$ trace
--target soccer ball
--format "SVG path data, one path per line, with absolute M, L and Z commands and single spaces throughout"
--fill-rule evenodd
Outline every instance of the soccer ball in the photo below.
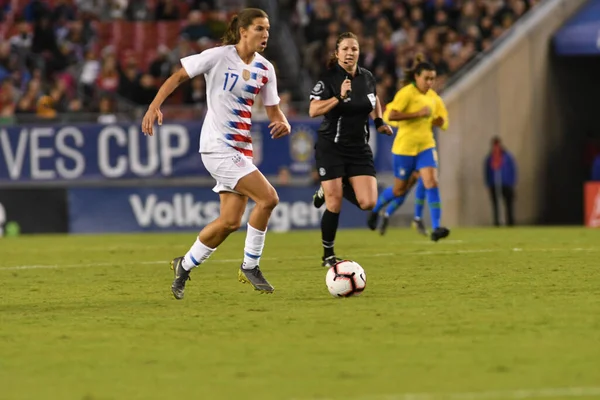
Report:
M 347 297 L 360 295 L 364 290 L 366 286 L 366 274 L 363 268 L 356 262 L 348 260 L 343 260 L 330 267 L 326 275 L 326 285 L 331 295 L 335 297 Z

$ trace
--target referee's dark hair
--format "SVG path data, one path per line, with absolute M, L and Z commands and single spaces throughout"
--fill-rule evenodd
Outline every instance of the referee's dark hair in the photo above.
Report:
M 358 43 L 358 38 L 354 33 L 350 32 L 344 32 L 339 35 L 337 40 L 336 43 L 335 50 L 331 55 L 327 63 L 327 68 L 332 68 L 337 62 L 337 54 L 338 48 L 341 42 L 345 39 L 353 39 L 357 41 Z
M 412 83 L 416 81 L 416 76 L 421 74 L 424 70 L 431 71 L 436 71 L 434 65 L 426 61 L 424 55 L 419 52 L 416 56 L 411 68 L 404 71 L 404 77 L 402 83 L 402 87 Z

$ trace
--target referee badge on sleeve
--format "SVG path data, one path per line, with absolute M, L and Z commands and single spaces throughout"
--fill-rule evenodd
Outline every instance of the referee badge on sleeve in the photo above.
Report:
M 374 93 L 370 93 L 366 95 L 369 99 L 372 105 L 373 109 L 376 107 L 376 97 Z
M 314 87 L 313 86 L 312 94 L 317 96 L 323 93 L 325 87 L 323 82 L 322 81 L 318 81 Z

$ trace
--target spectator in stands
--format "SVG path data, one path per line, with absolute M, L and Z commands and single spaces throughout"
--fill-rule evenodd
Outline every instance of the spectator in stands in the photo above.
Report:
M 48 16 L 43 16 L 34 22 L 34 29 L 31 50 L 35 53 L 41 54 L 47 52 L 49 56 L 58 54 L 57 42 L 54 29 Z
M 104 15 L 107 17 L 102 19 L 117 20 L 124 19 L 126 14 L 127 9 L 129 0 L 105 0 Z
M 37 100 L 40 95 L 41 84 L 41 80 L 38 78 L 33 78 L 27 83 L 27 88 L 25 92 L 18 101 L 16 105 L 16 112 L 19 119 L 23 116 L 36 113 L 36 108 Z
M 35 23 L 31 49 L 36 56 L 36 61 L 37 65 L 43 68 L 47 77 L 50 77 L 54 72 L 62 70 L 67 67 L 68 60 L 63 49 L 59 48 L 54 29 L 52 24 L 48 16 L 44 15 Z
M 31 22 L 36 22 L 44 16 L 48 16 L 50 14 L 50 10 L 45 1 L 39 0 L 32 0 L 23 8 L 23 15 L 26 21 Z
M 89 100 L 93 97 L 95 89 L 95 83 L 99 75 L 101 68 L 101 64 L 96 55 L 94 51 L 90 49 L 86 51 L 85 55 L 85 59 L 82 66 L 81 71 L 79 78 L 79 83 L 84 94 Z M 85 100 L 86 105 L 89 103 Z
M 117 117 L 114 112 L 114 103 L 112 98 L 108 96 L 101 96 L 98 106 L 98 110 L 100 115 L 98 117 L 97 122 L 101 124 L 112 124 L 117 122 Z
M 210 30 L 213 38 L 219 38 L 223 37 L 226 31 L 228 24 L 228 17 L 226 12 L 222 10 L 215 10 L 210 13 L 210 18 L 206 22 L 206 23 Z
M 0 81 L 4 80 L 11 74 L 14 63 L 15 55 L 11 54 L 11 50 L 10 43 L 6 42 L 0 42 Z
M 50 105 L 51 104 L 53 109 L 57 112 L 65 112 L 68 106 L 69 98 L 67 92 L 67 83 L 63 80 L 57 80 L 54 85 L 49 92 L 49 96 L 51 99 Z
M 117 68 L 117 63 L 115 58 L 112 54 L 106 56 L 102 62 L 101 70 L 96 80 L 96 88 L 103 92 L 116 92 L 118 88 L 119 84 L 119 74 Z
M 174 0 L 158 0 L 155 10 L 155 20 L 160 21 L 165 20 L 178 20 L 180 17 L 179 9 L 176 5 Z
M 75 0 L 76 6 L 79 12 L 97 17 L 101 15 L 103 6 L 105 1 L 97 0 Z
M 8 14 L 0 29 L 8 40 L 0 41 L 0 80 L 10 77 L 16 89 L 25 93 L 32 75 L 42 73 L 45 87 L 52 87 L 55 72 L 69 71 L 72 67 L 81 72 L 80 81 L 84 90 L 81 98 L 85 108 L 98 101 L 97 95 L 107 84 L 113 93 L 118 85 L 110 82 L 110 74 L 103 76 L 98 87 L 94 84 L 99 75 L 100 61 L 93 55 L 108 44 L 116 45 L 115 54 L 120 54 L 125 45 L 108 21 L 125 18 L 130 21 L 164 20 L 177 22 L 157 25 L 156 36 L 151 39 L 135 37 L 134 43 L 144 42 L 144 57 L 139 59 L 138 90 L 145 90 L 141 84 L 143 73 L 149 73 L 155 79 L 162 79 L 170 64 L 178 64 L 181 58 L 214 46 L 216 38 L 222 37 L 228 22 L 227 11 L 240 4 L 238 0 L 120 0 L 0 0 L 0 22 L 3 13 Z M 343 30 L 353 31 L 361 38 L 362 64 L 369 65 L 377 81 L 378 93 L 383 101 L 389 102 L 402 78 L 402 72 L 416 53 L 423 52 L 435 64 L 441 91 L 447 80 L 480 52 L 490 49 L 494 40 L 499 37 L 530 9 L 539 4 L 538 0 L 306 0 L 279 0 L 280 14 L 287 22 L 291 9 L 297 12 L 289 20 L 298 27 L 296 34 L 301 37 L 302 63 L 314 80 L 320 73 L 337 35 Z M 167 62 L 160 57 L 157 65 L 145 66 L 148 57 L 159 43 L 163 43 L 173 49 Z M 18 99 L 14 105 L 18 117 L 28 110 L 35 112 L 37 100 L 43 92 Z M 179 18 L 188 18 L 189 25 L 182 30 L 183 39 L 174 44 L 171 32 L 179 31 Z M 295 80 L 282 79 L 279 83 L 283 90 L 290 90 Z M 191 100 L 183 95 L 169 99 L 172 105 Z M 74 95 L 68 90 L 67 97 L 71 101 Z M 96 35 L 95 28 L 103 31 L 102 35 Z M 154 80 L 147 77 L 142 80 L 148 83 Z M 188 14 L 186 10 L 198 10 Z
M 0 0 L 0 22 L 5 20 L 5 15 L 9 13 L 11 10 L 11 0 Z
M 151 103 L 155 96 L 157 92 L 157 87 L 154 78 L 149 74 L 145 73 L 140 76 L 139 80 L 134 88 L 134 95 L 133 99 L 134 103 L 139 105 L 143 105 Z
M 9 79 L 5 79 L 0 86 L 0 125 L 5 124 L 10 124 L 14 123 L 15 119 L 15 106 L 16 100 L 18 96 L 14 87 L 12 83 Z
M 195 53 L 192 47 L 190 42 L 186 39 L 180 37 L 177 43 L 175 48 L 170 52 L 169 56 L 169 60 L 172 65 L 179 65 L 179 61 L 180 59 Z
M 205 19 L 202 12 L 196 10 L 189 13 L 188 17 L 188 21 L 187 25 L 183 28 L 180 34 L 187 39 L 195 42 L 202 38 L 206 38 L 214 40 L 218 38 L 213 37 L 212 33 L 208 27 L 205 23 Z
M 76 13 L 74 7 L 66 0 L 55 0 L 54 4 L 54 8 L 52 11 L 52 19 L 54 22 L 62 20 L 66 20 L 71 21 L 75 20 Z
M 25 57 L 27 53 L 31 48 L 33 37 L 28 24 L 24 21 L 19 21 L 17 24 L 17 30 L 15 34 L 9 38 L 9 42 L 12 47 L 12 50 L 20 56 Z
M 67 109 L 68 112 L 73 113 L 78 113 L 82 111 L 84 109 L 82 101 L 78 98 L 74 98 L 69 101 L 69 103 Z
M 506 224 L 510 226 L 514 225 L 514 205 L 515 193 L 514 189 L 517 181 L 517 169 L 516 164 L 512 155 L 502 144 L 501 139 L 495 136 L 492 140 L 490 152 L 485 160 L 485 182 L 490 194 L 492 203 L 494 226 L 500 226 L 499 211 L 499 207 L 500 197 L 504 200 L 506 215 Z
M 381 48 L 376 46 L 375 38 L 371 36 L 363 38 L 361 48 L 359 64 L 365 68 L 371 71 L 376 71 L 379 66 L 385 63 L 384 55 Z
M 185 95 L 184 102 L 191 105 L 202 107 L 206 105 L 206 91 L 204 78 L 202 75 L 191 80 L 190 84 L 187 88 Z
M 133 53 L 128 53 L 125 57 L 122 67 L 117 66 L 119 77 L 119 81 L 117 93 L 124 98 L 130 101 L 135 102 L 137 96 L 139 96 L 139 80 L 141 76 L 141 72 L 138 67 L 137 59 Z
M 439 82 L 443 84 L 447 80 L 447 76 L 453 74 L 472 59 L 479 52 L 490 48 L 492 40 L 496 39 L 530 8 L 540 2 L 536 0 L 485 1 L 473 0 L 456 1 L 452 0 L 360 0 L 349 2 L 327 2 L 323 0 L 316 0 L 305 7 L 298 6 L 297 20 L 301 22 L 306 42 L 304 57 L 305 66 L 314 78 L 321 72 L 314 54 L 327 53 L 328 39 L 332 33 L 328 28 L 334 26 L 341 28 L 351 23 L 351 31 L 362 32 L 359 37 L 375 37 L 376 48 L 375 53 L 382 54 L 391 60 L 391 65 L 374 71 L 378 81 L 386 80 L 387 74 L 392 78 L 395 87 L 402 78 L 400 71 L 408 67 L 407 62 L 413 58 L 416 53 L 422 52 L 440 68 L 437 72 Z M 370 44 L 366 41 L 360 44 L 366 49 Z
M 52 97 L 48 95 L 44 95 L 39 98 L 37 102 L 36 115 L 40 119 L 48 121 L 55 120 L 57 116 L 57 112 L 55 108 L 54 102 Z
M 188 0 L 189 5 L 190 3 L 190 8 L 193 10 L 201 10 L 206 11 L 215 9 L 215 0 Z
M 150 63 L 149 70 L 150 74 L 155 78 L 167 79 L 170 75 L 171 67 L 171 63 L 168 57 L 169 53 L 169 49 L 164 45 L 160 45 L 157 50 L 157 55 L 155 59 Z
M 146 0 L 130 0 L 125 13 L 126 17 L 129 21 L 147 21 L 151 19 L 151 15 L 149 9 L 148 9 Z

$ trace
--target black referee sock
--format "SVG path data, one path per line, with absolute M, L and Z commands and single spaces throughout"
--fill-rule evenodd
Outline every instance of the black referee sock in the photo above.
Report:
M 321 223 L 322 238 L 322 242 L 324 250 L 324 258 L 326 258 L 334 255 L 334 243 L 339 221 L 339 213 L 333 213 L 326 209 L 323 215 Z

